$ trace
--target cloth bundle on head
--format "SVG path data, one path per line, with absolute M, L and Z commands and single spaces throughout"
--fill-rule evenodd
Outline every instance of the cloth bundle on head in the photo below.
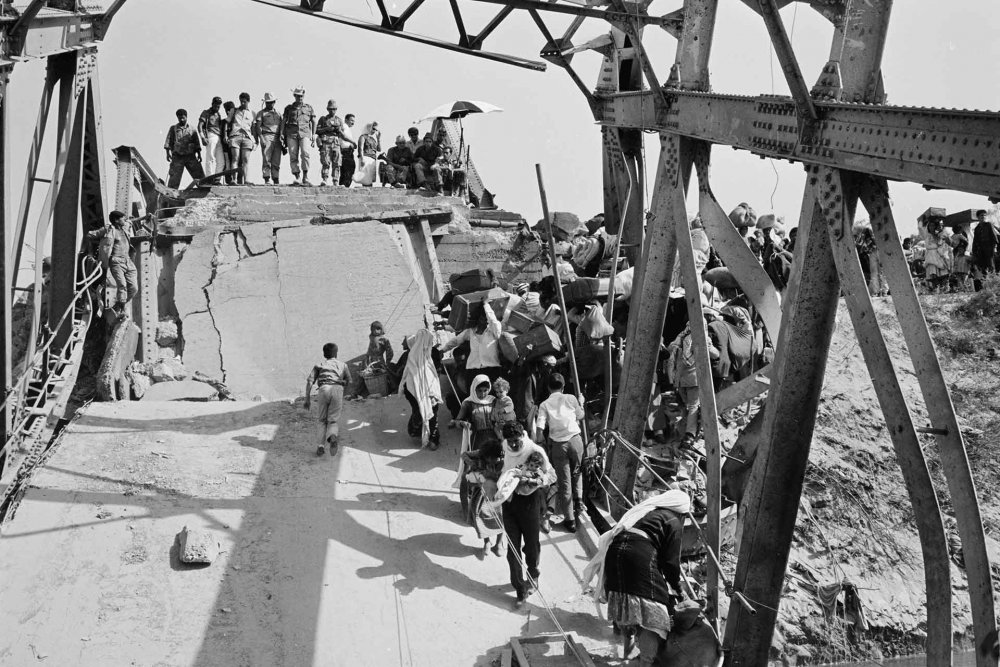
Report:
M 573 244 L 572 257 L 573 263 L 578 267 L 582 268 L 587 266 L 597 255 L 603 251 L 603 245 L 601 240 L 595 237 L 581 237 Z
M 399 390 L 400 395 L 406 387 L 417 400 L 423 423 L 421 441 L 426 444 L 429 438 L 429 421 L 435 410 L 437 405 L 443 402 L 439 377 L 432 358 L 432 349 L 434 342 L 432 333 L 426 329 L 419 329 L 413 337 L 407 339 L 409 350 L 407 360 L 400 383 Z
M 731 211 L 729 215 L 730 220 L 737 229 L 753 227 L 756 224 L 757 218 L 755 211 L 749 204 L 743 202 Z
M 583 576 L 584 591 L 590 583 L 596 579 L 593 590 L 594 598 L 597 602 L 605 601 L 604 583 L 605 561 L 609 549 L 616 536 L 632 527 L 654 509 L 668 509 L 682 516 L 687 515 L 691 509 L 690 498 L 686 492 L 673 489 L 652 497 L 634 506 L 625 513 L 612 529 L 602 534 L 599 540 L 597 552 L 584 569 Z

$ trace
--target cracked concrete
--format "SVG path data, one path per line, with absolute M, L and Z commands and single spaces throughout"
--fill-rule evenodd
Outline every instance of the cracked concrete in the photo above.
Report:
M 378 221 L 365 221 L 338 225 L 285 226 L 262 223 L 230 231 L 225 228 L 207 228 L 195 235 L 177 269 L 175 297 L 185 339 L 184 361 L 189 369 L 222 378 L 236 396 L 272 399 L 299 395 L 308 369 L 320 359 L 322 345 L 332 340 L 340 346 L 340 359 L 359 359 L 367 349 L 370 321 L 382 320 L 394 341 L 423 326 L 428 281 L 412 247 L 412 237 Z

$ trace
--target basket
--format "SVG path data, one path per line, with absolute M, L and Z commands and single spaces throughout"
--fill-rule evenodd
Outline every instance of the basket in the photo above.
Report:
M 383 369 L 369 367 L 362 371 L 361 375 L 369 395 L 373 395 L 377 394 L 383 396 L 388 395 L 388 373 Z

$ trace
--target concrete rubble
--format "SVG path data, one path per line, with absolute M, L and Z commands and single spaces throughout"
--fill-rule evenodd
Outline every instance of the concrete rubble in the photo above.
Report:
M 219 542 L 210 531 L 198 529 L 189 529 L 186 525 L 177 536 L 179 548 L 178 553 L 179 558 L 182 562 L 190 564 L 211 564 L 219 556 Z

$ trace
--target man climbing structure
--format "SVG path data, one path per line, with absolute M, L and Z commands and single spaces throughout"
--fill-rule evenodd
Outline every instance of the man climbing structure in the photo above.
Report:
M 119 319 L 127 318 L 126 305 L 133 299 L 138 290 L 137 271 L 130 257 L 131 245 L 131 230 L 124 213 L 116 210 L 109 214 L 109 223 L 100 229 L 88 232 L 88 238 L 100 241 L 98 252 L 101 263 L 106 275 L 110 274 L 116 285 L 116 301 L 112 309 Z

